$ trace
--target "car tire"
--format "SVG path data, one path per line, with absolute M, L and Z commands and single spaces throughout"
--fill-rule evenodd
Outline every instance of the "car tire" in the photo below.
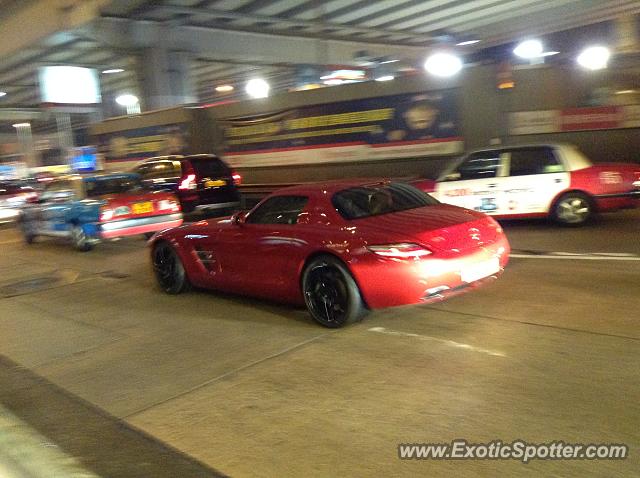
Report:
M 71 234 L 72 238 L 73 245 L 75 249 L 81 252 L 87 252 L 93 249 L 93 244 L 91 243 L 84 230 L 80 225 L 73 225 Z
M 328 255 L 323 255 L 312 259 L 306 266 L 302 275 L 302 289 L 305 303 L 310 314 L 320 324 L 329 328 L 339 328 L 362 319 L 366 311 L 359 289 L 356 283 L 345 264 L 338 259 Z
M 554 204 L 552 210 L 552 218 L 558 223 L 564 226 L 576 227 L 586 224 L 592 216 L 594 211 L 593 203 L 590 197 L 583 193 L 576 191 L 563 194 Z
M 187 275 L 181 260 L 172 246 L 166 242 L 160 242 L 153 247 L 152 258 L 155 277 L 160 288 L 166 293 L 175 295 L 186 291 L 191 288 Z

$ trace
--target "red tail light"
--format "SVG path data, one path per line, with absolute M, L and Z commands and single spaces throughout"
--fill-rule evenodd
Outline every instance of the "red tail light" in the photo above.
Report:
M 634 187 L 636 188 L 640 188 L 640 171 L 636 171 L 634 172 L 635 178 L 633 184 Z
M 184 178 L 182 179 L 179 185 L 179 189 L 182 190 L 187 190 L 196 189 L 197 186 L 196 181 L 196 175 L 194 174 L 189 174 Z
M 235 172 L 233 172 L 232 175 L 233 181 L 236 186 L 240 185 L 242 182 L 242 177 L 239 173 Z
M 425 248 L 417 244 L 411 243 L 396 243 L 398 244 L 375 245 L 366 247 L 372 252 L 380 256 L 399 259 L 417 259 L 432 254 L 432 252 Z

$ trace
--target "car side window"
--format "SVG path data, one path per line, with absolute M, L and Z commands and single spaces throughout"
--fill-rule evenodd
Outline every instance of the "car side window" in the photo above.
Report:
M 500 151 L 483 151 L 470 154 L 459 166 L 444 178 L 445 181 L 481 179 L 498 177 L 501 163 L 501 155 Z
M 308 198 L 303 196 L 275 196 L 266 201 L 248 215 L 246 222 L 254 224 L 285 224 L 292 225 L 296 224 L 308 201 Z
M 534 147 L 530 148 L 520 148 L 509 151 L 509 172 L 510 176 L 519 176 L 563 172 L 564 168 L 555 155 L 552 148 L 548 147 Z

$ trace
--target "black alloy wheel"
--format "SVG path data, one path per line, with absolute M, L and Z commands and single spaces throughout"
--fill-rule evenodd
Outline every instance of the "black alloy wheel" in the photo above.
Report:
M 190 286 L 183 264 L 175 251 L 166 241 L 158 244 L 154 247 L 152 256 L 155 275 L 158 283 L 164 292 L 171 294 L 178 294 L 189 289 Z
M 358 287 L 345 265 L 337 259 L 330 256 L 321 256 L 312 260 L 303 271 L 302 284 L 305 303 L 312 317 L 323 326 L 331 328 L 338 328 L 357 321 L 363 317 L 365 309 Z

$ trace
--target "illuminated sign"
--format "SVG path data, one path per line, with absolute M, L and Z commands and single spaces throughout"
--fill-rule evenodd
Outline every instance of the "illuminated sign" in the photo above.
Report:
M 39 79 L 41 100 L 43 103 L 61 105 L 86 105 L 97 104 L 101 102 L 101 98 L 97 71 L 93 69 L 71 66 L 47 66 L 39 69 Z

